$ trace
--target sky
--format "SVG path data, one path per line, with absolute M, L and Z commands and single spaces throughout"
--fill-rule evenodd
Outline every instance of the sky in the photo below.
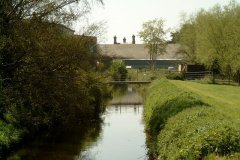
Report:
M 165 23 L 165 28 L 169 28 L 173 30 L 178 29 L 181 21 L 181 14 L 185 13 L 190 14 L 197 12 L 200 8 L 208 9 L 217 4 L 224 5 L 228 4 L 231 0 L 104 0 L 104 6 L 97 5 L 93 7 L 92 12 L 88 17 L 88 22 L 93 23 L 104 22 L 104 26 L 105 30 L 103 33 L 103 37 L 99 37 L 99 42 L 106 44 L 113 44 L 113 38 L 116 34 L 118 43 L 122 43 L 124 36 L 127 40 L 127 43 L 131 43 L 133 34 L 136 35 L 136 43 L 142 43 L 141 39 L 138 36 L 138 32 L 141 31 L 143 22 L 151 20 L 155 18 L 160 18 L 164 19 Z M 75 29 L 78 33 L 79 28 L 77 27 Z M 240 0 L 236 1 L 240 3 Z

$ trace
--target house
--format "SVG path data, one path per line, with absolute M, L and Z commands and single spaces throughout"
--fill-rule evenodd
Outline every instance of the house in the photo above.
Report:
M 148 50 L 148 49 L 144 47 L 144 44 L 135 44 L 135 37 L 133 34 L 133 39 L 131 44 L 127 44 L 126 42 L 126 38 L 124 36 L 123 43 L 124 44 L 117 43 L 116 39 L 116 35 L 114 38 L 114 43 L 112 44 L 106 44 L 100 45 L 101 51 L 102 51 L 102 55 L 105 56 L 111 57 L 114 59 L 118 58 L 123 60 L 128 68 L 137 68 L 139 69 L 144 68 L 148 68 L 152 62 L 149 57 Z M 178 66 L 181 62 L 181 56 L 177 53 L 180 46 L 179 44 L 168 43 L 166 50 L 166 54 L 158 55 L 156 60 L 155 61 L 155 66 L 156 68 L 167 69 L 170 67 L 176 68 L 174 69 L 177 70 Z
M 63 34 L 68 35 L 74 35 L 75 32 L 76 31 L 66 26 L 61 24 L 57 24 L 58 28 L 59 27 Z
M 92 36 L 78 35 L 73 35 L 80 40 L 81 40 L 82 44 L 89 50 L 90 54 L 94 54 L 97 53 L 98 46 L 97 45 L 97 37 Z
M 80 35 L 74 34 L 75 32 L 75 30 L 73 30 L 70 28 L 66 26 L 61 24 L 57 24 L 57 25 L 60 29 L 63 34 L 72 38 L 78 39 L 81 44 L 87 48 L 89 50 L 90 54 L 95 54 L 97 51 L 97 37 L 91 36 Z
M 206 69 L 204 65 L 196 64 L 179 64 L 178 71 L 185 72 L 202 72 L 206 71 Z

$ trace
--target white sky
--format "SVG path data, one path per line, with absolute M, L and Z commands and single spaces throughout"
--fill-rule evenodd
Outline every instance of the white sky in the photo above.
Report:
M 106 23 L 106 33 L 104 34 L 105 40 L 100 40 L 100 43 L 113 44 L 113 38 L 116 34 L 118 43 L 122 43 L 123 36 L 127 38 L 127 43 L 131 43 L 132 35 L 134 34 L 137 36 L 142 27 L 143 22 L 157 18 L 161 17 L 165 20 L 165 24 L 166 28 L 170 28 L 175 29 L 179 26 L 180 22 L 180 15 L 184 12 L 190 14 L 195 12 L 202 8 L 208 9 L 218 3 L 219 4 L 224 5 L 228 4 L 230 0 L 104 0 L 104 6 L 96 6 L 92 11 L 92 13 L 89 17 L 89 23 L 103 21 L 107 22 Z M 136 43 L 141 43 L 140 37 L 136 37 Z M 76 26 L 76 31 L 80 30 Z M 240 3 L 240 0 L 236 1 Z

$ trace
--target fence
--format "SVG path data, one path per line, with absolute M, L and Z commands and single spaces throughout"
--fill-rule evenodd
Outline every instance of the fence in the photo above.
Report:
M 203 71 L 199 72 L 185 72 L 184 75 L 184 79 L 189 80 L 204 79 L 202 78 L 208 77 L 212 79 L 213 77 L 213 72 L 211 71 Z
M 116 78 L 113 78 L 112 81 L 150 81 L 157 78 L 161 78 L 165 77 L 167 74 L 171 72 L 176 73 L 180 73 L 182 72 L 174 71 L 163 70 L 159 71 L 154 71 L 156 72 L 148 71 L 138 71 L 135 73 L 129 73 L 129 75 L 122 75 Z M 183 73 L 183 78 L 186 80 L 197 80 L 202 79 L 206 77 L 209 77 L 211 80 L 213 77 L 213 72 L 211 71 L 202 71 L 200 72 L 187 72 Z M 155 76 L 156 78 L 154 78 Z

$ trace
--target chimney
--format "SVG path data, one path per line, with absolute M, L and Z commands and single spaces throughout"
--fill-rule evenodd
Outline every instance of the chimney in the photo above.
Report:
M 135 44 L 135 35 L 133 35 L 132 38 L 132 44 Z
M 123 41 L 123 43 L 126 44 L 126 38 L 124 36 Z
M 115 34 L 114 39 L 114 44 L 117 44 L 117 38 Z

